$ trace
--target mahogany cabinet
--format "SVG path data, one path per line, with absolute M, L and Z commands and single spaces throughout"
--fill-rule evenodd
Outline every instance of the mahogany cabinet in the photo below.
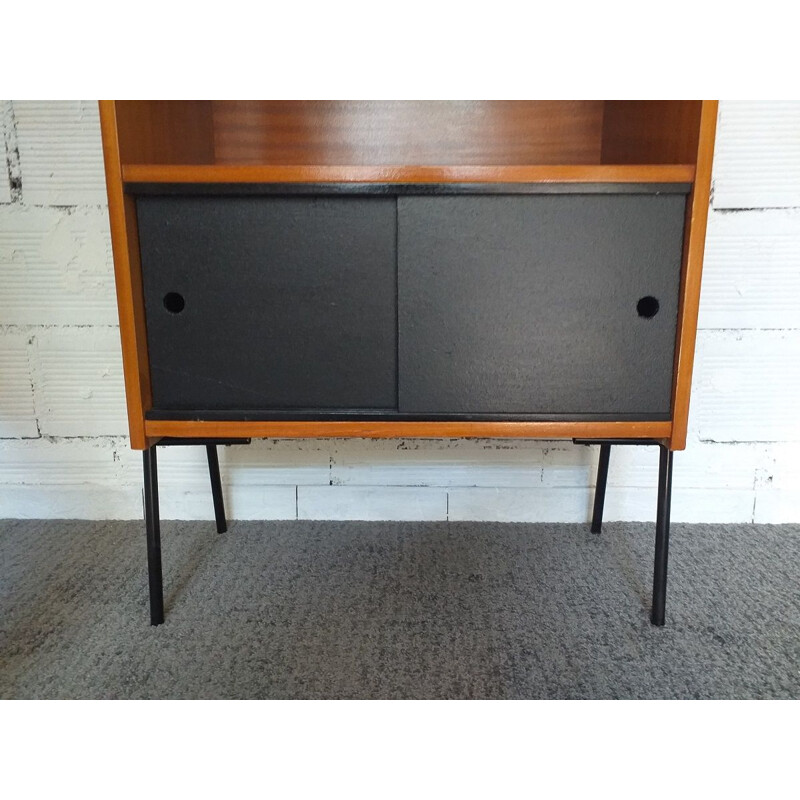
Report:
M 601 445 L 592 529 L 599 532 L 611 444 L 658 444 L 661 453 L 652 621 L 664 623 L 672 453 L 685 445 L 716 112 L 713 101 L 100 101 L 131 443 L 144 457 L 152 623 L 163 621 L 156 446 L 206 444 L 219 530 L 226 528 L 215 444 L 258 437 L 493 437 L 562 438 Z

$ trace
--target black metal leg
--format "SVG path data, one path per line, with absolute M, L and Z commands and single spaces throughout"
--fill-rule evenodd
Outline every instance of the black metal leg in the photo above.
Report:
M 218 455 L 216 445 L 212 444 L 207 444 L 206 446 L 209 470 L 217 529 L 218 533 L 223 533 L 227 531 L 227 526 L 219 467 Z
M 602 526 L 604 504 L 610 455 L 611 445 L 605 443 L 600 445 L 600 451 L 595 492 L 594 501 L 593 514 L 591 528 L 592 533 L 600 534 Z
M 162 572 L 158 492 L 157 463 L 156 446 L 153 446 L 143 452 L 145 512 L 145 521 L 146 525 L 151 624 L 156 625 L 162 624 L 164 620 Z
M 667 575 L 669 536 L 672 474 L 673 454 L 668 448 L 662 445 L 660 449 L 659 476 L 656 529 L 652 609 L 651 614 L 651 623 L 662 627 L 665 623 L 665 610 Z

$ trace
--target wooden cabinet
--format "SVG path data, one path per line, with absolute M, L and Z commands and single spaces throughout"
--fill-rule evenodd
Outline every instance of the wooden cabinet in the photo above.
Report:
M 602 442 L 658 444 L 661 452 L 653 621 L 663 623 L 672 452 L 685 446 L 716 110 L 712 101 L 482 101 L 462 102 L 342 101 L 102 101 L 101 117 L 132 448 L 144 450 L 154 621 L 161 619 L 155 446 L 248 437 L 379 436 L 564 438 Z M 593 526 L 599 530 L 609 454 L 602 450 Z M 224 527 L 218 478 L 209 448 L 219 524 Z

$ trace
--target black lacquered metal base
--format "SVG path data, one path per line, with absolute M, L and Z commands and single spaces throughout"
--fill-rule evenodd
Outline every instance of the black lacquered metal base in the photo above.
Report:
M 652 625 L 661 626 L 665 625 L 665 613 L 670 517 L 673 453 L 661 442 L 650 440 L 572 440 L 577 444 L 600 444 L 600 450 L 591 527 L 591 532 L 599 534 L 601 531 L 611 445 L 656 445 L 660 448 L 659 468 L 653 586 L 651 614 Z
M 162 439 L 143 453 L 145 513 L 151 620 L 153 626 L 164 622 L 163 589 L 157 467 L 157 446 L 172 446 L 202 445 L 206 447 L 217 531 L 222 534 L 227 528 L 216 444 L 250 444 L 250 439 L 220 440 L 188 439 Z M 660 450 L 655 549 L 651 622 L 657 626 L 665 625 L 665 614 L 668 556 L 673 454 L 663 443 L 651 440 L 575 440 L 576 444 L 600 444 L 600 452 L 591 526 L 592 533 L 601 533 L 611 445 L 658 445 Z
M 157 454 L 156 447 L 154 446 L 143 452 L 145 516 L 146 529 L 151 625 L 158 625 L 164 622 L 162 571 L 157 471 Z
M 227 523 L 225 515 L 224 504 L 219 468 L 219 463 L 216 445 L 212 444 L 206 445 L 208 463 L 217 529 L 217 533 L 223 533 L 227 531 Z
M 601 444 L 596 483 L 591 531 L 597 534 L 601 533 L 606 488 L 610 456 L 611 444 Z
M 219 467 L 217 444 L 250 444 L 250 439 L 220 440 L 186 439 L 163 439 L 143 452 L 145 519 L 147 539 L 147 548 L 151 625 L 163 624 L 164 618 L 163 587 L 157 467 L 157 447 L 202 445 L 206 447 L 217 531 L 222 534 L 227 531 L 227 526 Z
M 653 586 L 653 596 L 651 616 L 651 621 L 654 625 L 661 626 L 665 625 L 665 611 L 668 555 L 673 455 L 668 448 L 662 446 L 660 452 L 656 531 Z

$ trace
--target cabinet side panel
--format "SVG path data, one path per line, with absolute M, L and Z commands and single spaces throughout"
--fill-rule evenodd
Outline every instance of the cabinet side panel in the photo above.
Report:
M 686 445 L 691 387 L 696 339 L 704 249 L 709 208 L 712 167 L 718 107 L 718 101 L 703 101 L 695 183 L 687 205 L 687 219 L 684 249 L 673 387 L 673 427 L 670 442 L 671 450 L 683 450 Z
M 124 195 L 121 174 L 115 101 L 100 101 L 100 116 L 104 155 L 113 254 L 128 418 L 132 449 L 143 449 L 147 447 L 144 416 L 151 404 L 150 380 L 146 338 L 145 317 L 135 211 L 133 200 Z

